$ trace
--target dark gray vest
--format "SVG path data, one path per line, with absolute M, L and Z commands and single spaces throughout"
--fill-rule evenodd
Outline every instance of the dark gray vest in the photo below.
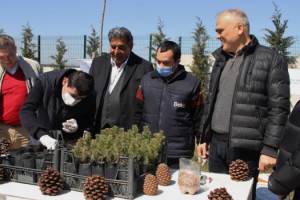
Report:
M 109 93 L 108 88 L 107 90 L 104 99 L 102 110 L 101 125 L 101 129 L 103 129 L 105 127 L 111 127 L 115 125 L 118 126 L 120 125 L 120 95 L 122 84 L 124 78 L 125 70 L 124 70 L 117 83 L 114 88 L 110 94 Z

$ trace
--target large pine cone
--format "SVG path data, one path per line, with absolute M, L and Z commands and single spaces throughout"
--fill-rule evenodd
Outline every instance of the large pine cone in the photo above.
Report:
M 157 193 L 158 189 L 158 184 L 157 180 L 155 176 L 151 174 L 147 174 L 145 178 L 143 186 L 143 190 L 144 194 L 149 195 L 155 195 Z
M 159 185 L 161 185 L 165 186 L 169 184 L 171 179 L 171 174 L 169 170 L 169 168 L 166 164 L 162 163 L 158 165 L 156 172 L 156 177 Z
M 215 190 L 211 191 L 209 195 L 208 194 L 208 199 L 211 200 L 233 200 L 232 196 L 227 192 L 226 188 L 216 188 Z
M 108 192 L 108 183 L 107 183 L 105 178 L 101 176 L 95 175 L 93 175 L 93 176 L 86 179 L 85 181 L 83 190 L 85 198 L 88 200 L 102 200 L 106 199 Z
M 56 195 L 62 190 L 63 186 L 63 181 L 60 175 L 61 174 L 52 168 L 50 167 L 46 169 L 44 173 L 41 174 L 41 178 L 39 179 L 38 184 L 42 193 L 42 194 L 47 195 L 53 196 Z
M 4 180 L 4 169 L 3 165 L 0 165 L 0 182 Z
M 0 154 L 8 154 L 10 149 L 11 145 L 10 141 L 3 137 L 0 137 Z
M 243 161 L 244 160 L 237 159 L 236 161 L 232 161 L 232 162 L 229 167 L 229 173 L 231 177 L 232 180 L 240 181 L 244 181 L 247 180 L 249 172 L 248 164 Z

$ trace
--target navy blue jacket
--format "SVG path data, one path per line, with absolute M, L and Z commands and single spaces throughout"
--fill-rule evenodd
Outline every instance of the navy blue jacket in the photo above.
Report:
M 202 110 L 202 104 L 201 85 L 199 80 L 189 73 L 184 70 L 183 66 L 179 65 L 179 69 L 171 79 L 167 81 L 163 80 L 159 75 L 156 70 L 147 74 L 142 78 L 140 87 L 137 93 L 137 99 L 134 118 L 132 120 L 133 124 L 138 124 L 140 128 L 147 125 L 153 133 L 163 130 L 166 137 L 167 147 L 167 158 L 177 158 L 184 157 L 189 158 L 193 156 L 195 144 L 195 135 L 198 129 Z
M 70 69 L 66 70 L 60 70 L 48 72 L 40 75 L 36 82 L 35 86 L 34 86 L 21 110 L 20 115 L 22 126 L 26 128 L 31 136 L 38 140 L 41 136 L 46 135 L 49 130 L 62 130 L 62 122 L 72 118 L 76 119 L 79 128 L 78 128 L 77 132 L 71 134 L 63 132 L 64 138 L 71 140 L 81 137 L 84 130 L 92 126 L 95 109 L 95 99 L 94 95 L 90 95 L 74 106 L 69 106 L 65 105 L 62 99 L 62 83 L 63 77 L 65 77 L 75 69 Z

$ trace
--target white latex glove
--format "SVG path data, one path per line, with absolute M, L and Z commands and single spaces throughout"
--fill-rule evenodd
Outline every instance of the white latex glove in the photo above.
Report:
M 69 119 L 71 120 L 67 120 L 67 121 L 62 123 L 63 128 L 62 129 L 64 132 L 69 133 L 73 133 L 77 131 L 78 129 L 78 125 L 76 120 L 74 119 Z
M 55 150 L 58 144 L 58 141 L 47 135 L 42 136 L 39 140 L 44 146 L 46 146 L 48 150 Z

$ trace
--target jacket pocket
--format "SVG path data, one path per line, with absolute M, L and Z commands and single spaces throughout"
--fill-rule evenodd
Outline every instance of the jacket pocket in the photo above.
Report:
M 259 120 L 259 130 L 262 135 L 264 135 L 265 134 L 266 126 L 267 109 L 267 108 L 262 107 L 258 106 L 256 107 L 257 111 L 257 115 Z

